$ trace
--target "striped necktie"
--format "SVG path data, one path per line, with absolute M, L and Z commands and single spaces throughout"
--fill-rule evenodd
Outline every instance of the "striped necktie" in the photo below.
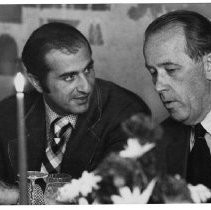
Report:
M 62 118 L 58 118 L 54 120 L 51 124 L 50 129 L 50 134 L 51 138 L 46 149 L 44 158 L 43 163 L 41 168 L 41 172 L 50 173 L 59 173 L 61 168 L 62 159 L 66 149 L 66 144 L 68 140 L 70 137 L 72 129 L 71 123 L 69 121 L 68 117 L 64 117 Z

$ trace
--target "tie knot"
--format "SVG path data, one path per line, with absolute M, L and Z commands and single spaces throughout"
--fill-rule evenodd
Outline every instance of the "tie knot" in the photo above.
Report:
M 195 136 L 197 137 L 201 137 L 202 139 L 205 135 L 206 131 L 200 123 L 198 123 L 195 127 Z
M 71 126 L 71 124 L 68 117 L 61 117 L 63 118 L 59 117 L 61 118 L 56 118 L 51 124 L 55 137 L 60 138 L 66 129 L 70 126 Z

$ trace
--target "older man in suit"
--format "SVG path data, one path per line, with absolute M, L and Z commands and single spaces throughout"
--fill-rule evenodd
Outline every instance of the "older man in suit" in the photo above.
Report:
M 161 145 L 164 152 L 160 153 L 160 161 L 168 173 L 173 174 L 179 174 L 189 182 L 194 185 L 201 183 L 211 188 L 211 157 L 210 153 L 211 149 L 211 24 L 209 20 L 203 16 L 195 12 L 187 11 L 175 11 L 166 14 L 153 21 L 148 27 L 145 33 L 144 54 L 147 68 L 152 76 L 156 91 L 158 92 L 164 105 L 170 114 L 170 118 L 162 123 L 165 133 Z

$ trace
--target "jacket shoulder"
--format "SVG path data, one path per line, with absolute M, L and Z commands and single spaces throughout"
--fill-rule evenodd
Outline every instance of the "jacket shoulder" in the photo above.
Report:
M 112 107 L 116 107 L 119 109 L 122 107 L 128 107 L 126 106 L 136 107 L 141 111 L 142 111 L 145 113 L 150 115 L 151 113 L 150 109 L 149 108 L 145 102 L 136 94 L 131 91 L 112 82 L 100 79 L 96 79 L 98 80 L 96 82 L 98 86 L 101 93 L 102 102 L 102 106 L 106 104 L 107 107 L 109 103 Z
M 2 117 L 6 116 L 5 117 L 11 116 L 16 117 L 17 104 L 17 100 L 16 95 L 13 95 L 5 99 L 0 102 L 0 116 Z M 41 96 L 37 91 L 32 91 L 24 93 L 24 98 L 25 112 L 27 111 L 29 107 L 33 104 L 35 100 Z

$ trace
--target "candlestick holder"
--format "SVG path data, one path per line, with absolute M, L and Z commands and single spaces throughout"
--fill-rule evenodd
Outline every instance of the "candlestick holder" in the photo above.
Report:
M 37 171 L 27 171 L 27 179 L 30 180 L 29 191 L 29 197 L 30 203 L 31 205 L 35 205 L 36 204 L 35 193 L 36 189 L 35 191 L 36 188 L 34 187 L 36 186 L 35 183 L 36 180 L 41 178 L 45 179 L 48 175 L 48 174 Z

